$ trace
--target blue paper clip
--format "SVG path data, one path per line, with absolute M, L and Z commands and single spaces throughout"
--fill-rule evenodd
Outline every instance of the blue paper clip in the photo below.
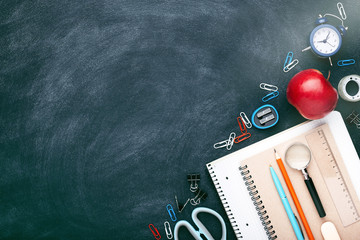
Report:
M 340 60 L 337 62 L 338 66 L 344 66 L 351 65 L 355 64 L 355 60 L 353 59 L 347 59 L 345 60 Z
M 166 207 L 167 210 L 170 216 L 171 220 L 175 222 L 176 220 L 177 222 L 177 219 L 173 208 L 171 204 L 168 204 Z
M 293 56 L 293 52 L 289 51 L 291 52 L 288 52 L 286 59 L 284 63 L 284 65 L 283 69 L 287 68 L 285 67 L 287 66 L 292 62 Z
M 278 91 L 274 91 L 270 93 L 263 97 L 262 100 L 264 102 L 266 102 L 278 96 L 279 94 L 279 92 Z

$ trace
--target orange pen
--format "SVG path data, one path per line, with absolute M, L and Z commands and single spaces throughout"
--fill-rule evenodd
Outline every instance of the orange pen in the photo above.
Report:
M 314 237 L 312 233 L 309 225 L 306 218 L 301 206 L 294 189 L 286 170 L 281 158 L 280 157 L 277 153 L 275 149 L 274 148 L 275 156 L 276 160 L 281 172 L 286 184 L 292 198 L 294 202 L 296 208 L 299 214 L 301 220 L 304 226 L 306 232 L 310 240 L 314 240 Z

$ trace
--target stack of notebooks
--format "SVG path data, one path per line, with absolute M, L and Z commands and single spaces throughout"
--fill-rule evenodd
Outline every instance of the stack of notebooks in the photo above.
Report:
M 276 161 L 274 154 L 274 148 L 282 159 L 315 239 L 323 239 L 321 231 L 321 225 L 329 221 L 333 223 L 342 239 L 359 239 L 360 233 L 360 161 L 342 118 L 339 112 L 333 112 L 323 119 L 306 122 L 207 164 L 208 169 L 231 224 L 238 239 L 297 239 L 271 176 L 269 166 L 273 167 L 280 179 L 294 214 L 299 217 Z M 311 160 L 307 170 L 314 183 L 326 213 L 326 217 L 320 218 L 305 184 L 303 175 L 300 171 L 290 168 L 285 162 L 285 153 L 288 147 L 295 143 L 302 143 L 308 146 L 311 151 Z M 299 221 L 304 234 L 305 239 L 308 239 L 301 221 Z

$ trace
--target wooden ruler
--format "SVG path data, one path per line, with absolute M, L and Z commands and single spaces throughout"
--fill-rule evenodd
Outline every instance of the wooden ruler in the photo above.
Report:
M 336 158 L 338 154 L 334 154 L 330 146 L 337 146 L 331 143 L 333 139 L 327 139 L 323 130 L 320 128 L 305 137 L 311 150 L 315 161 L 316 161 L 331 197 L 344 227 L 345 227 L 360 220 L 360 217 L 353 198 L 350 196 L 352 195 L 358 200 L 356 197 L 356 193 L 351 183 L 350 179 L 340 155 Z

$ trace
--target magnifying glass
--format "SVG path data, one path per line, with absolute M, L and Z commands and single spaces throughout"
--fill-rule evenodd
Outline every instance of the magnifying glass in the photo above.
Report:
M 301 143 L 295 143 L 288 148 L 285 154 L 285 160 L 288 165 L 292 168 L 298 170 L 300 170 L 303 174 L 305 179 L 305 183 L 311 196 L 319 215 L 321 218 L 326 216 L 326 214 L 319 197 L 315 187 L 311 178 L 307 172 L 306 168 L 309 164 L 311 160 L 311 153 L 309 148 L 305 145 Z

